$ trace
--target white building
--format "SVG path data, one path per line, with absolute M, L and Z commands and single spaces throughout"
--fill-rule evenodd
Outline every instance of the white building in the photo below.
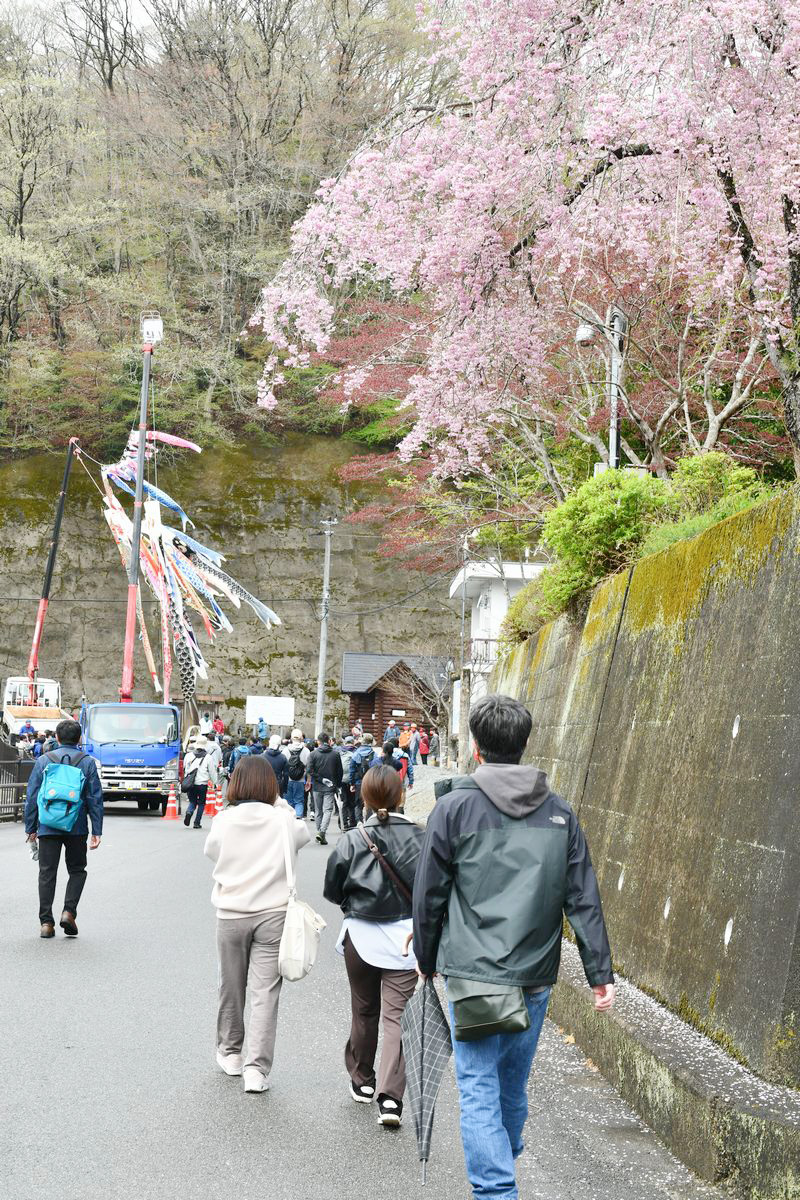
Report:
M 511 601 L 527 583 L 538 576 L 547 565 L 539 562 L 521 563 L 517 561 L 502 562 L 496 558 L 484 561 L 468 562 L 453 578 L 449 591 L 450 599 L 464 600 L 465 614 L 465 665 L 471 672 L 470 700 L 474 701 L 487 692 L 489 676 L 497 658 L 501 625 Z M 454 691 L 453 716 L 453 732 L 457 733 L 459 725 L 460 688 L 456 683 Z

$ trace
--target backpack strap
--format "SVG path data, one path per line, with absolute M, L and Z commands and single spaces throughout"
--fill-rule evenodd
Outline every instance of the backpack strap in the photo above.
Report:
M 359 822 L 357 828 L 370 851 L 383 870 L 395 885 L 407 902 L 412 902 L 412 892 L 389 863 L 381 852 L 379 848 L 371 838 L 364 824 Z
M 61 747 L 54 750 L 48 751 L 40 757 L 47 759 L 54 764 L 57 763 L 63 765 L 66 761 L 71 765 L 78 766 L 83 761 L 90 756 L 85 752 L 81 752 L 78 758 L 74 760 L 55 757 L 58 755 L 70 752 L 68 747 Z
M 472 776 L 454 776 L 441 780 L 435 781 L 434 786 L 435 799 L 437 800 L 453 791 L 468 790 L 482 791 Z

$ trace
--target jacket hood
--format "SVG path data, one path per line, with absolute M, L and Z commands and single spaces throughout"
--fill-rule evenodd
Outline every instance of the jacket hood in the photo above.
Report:
M 535 767 L 515 764 L 497 764 L 481 763 L 473 774 L 475 782 L 498 810 L 510 817 L 520 819 L 535 811 L 551 794 L 546 774 Z

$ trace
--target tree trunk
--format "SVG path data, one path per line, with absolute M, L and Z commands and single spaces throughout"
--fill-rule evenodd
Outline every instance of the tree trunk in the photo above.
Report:
M 784 411 L 784 420 L 786 429 L 791 441 L 796 476 L 800 479 L 800 372 L 796 371 L 789 375 L 785 375 L 783 381 L 782 395 Z

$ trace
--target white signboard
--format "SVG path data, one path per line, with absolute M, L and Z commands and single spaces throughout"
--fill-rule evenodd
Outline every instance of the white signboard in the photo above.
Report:
M 250 725 L 256 725 L 261 717 L 270 727 L 293 727 L 295 722 L 295 701 L 293 697 L 270 696 L 246 696 L 245 724 Z

